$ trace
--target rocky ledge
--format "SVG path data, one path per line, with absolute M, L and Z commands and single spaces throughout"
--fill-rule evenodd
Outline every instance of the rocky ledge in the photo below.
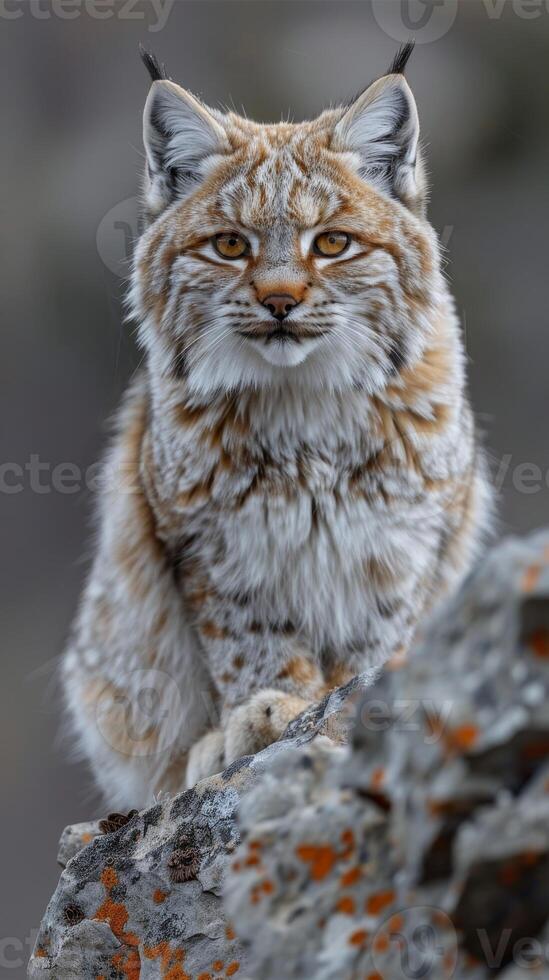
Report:
M 390 662 L 378 676 L 358 678 L 294 721 L 281 741 L 178 796 L 124 819 L 67 828 L 62 838 L 59 860 L 65 867 L 44 918 L 29 968 L 29 977 L 57 980 L 207 980 L 235 976 L 240 980 L 396 980 L 407 978 L 482 980 L 497 974 L 504 980 L 549 979 L 549 532 L 540 532 L 524 540 L 509 539 L 492 551 L 451 602 L 430 622 L 409 659 Z

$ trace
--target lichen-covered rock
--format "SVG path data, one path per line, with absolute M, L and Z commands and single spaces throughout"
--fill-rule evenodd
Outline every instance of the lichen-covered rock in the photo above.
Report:
M 102 833 L 99 827 L 99 821 L 90 821 L 84 823 L 76 824 L 66 827 L 62 834 L 59 844 L 57 860 L 59 865 L 64 869 L 69 861 L 84 847 Z
M 174 799 L 162 801 L 111 833 L 98 835 L 98 825 L 80 825 L 65 832 L 59 858 L 66 868 L 46 913 L 29 970 L 32 978 L 203 980 L 236 975 L 239 980 L 397 980 L 418 976 L 430 980 L 486 980 L 497 971 L 503 980 L 549 979 L 549 533 L 540 533 L 525 540 L 509 540 L 494 550 L 425 632 L 409 659 L 390 662 L 377 679 L 365 676 L 332 694 L 291 724 L 283 740 Z M 345 737 L 358 702 L 360 707 L 351 746 Z
M 104 834 L 97 821 L 66 828 L 61 840 L 58 860 L 65 868 L 43 920 L 29 968 L 29 977 L 53 980 L 142 980 L 229 977 L 238 974 L 238 980 L 246 980 L 249 954 L 227 920 L 220 895 L 225 866 L 240 837 L 235 816 L 241 795 L 283 755 L 295 753 L 301 745 L 316 737 L 335 752 L 335 742 L 343 740 L 354 712 L 348 708 L 368 679 L 356 680 L 329 696 L 300 722 L 293 722 L 290 736 L 255 755 L 234 762 L 224 773 L 208 779 L 173 799 L 166 799 L 134 817 L 117 830 Z M 328 728 L 336 741 L 332 742 L 322 733 Z M 121 821 L 103 823 L 104 828 Z
M 359 711 L 352 749 L 321 754 L 316 742 L 281 760 L 244 799 L 239 813 L 243 839 L 229 864 L 225 888 L 226 907 L 235 929 L 249 947 L 251 976 L 267 980 L 313 977 L 322 980 L 399 980 L 412 976 L 482 980 L 504 966 L 512 980 L 525 974 L 528 950 L 533 948 L 537 978 L 549 970 L 549 944 L 538 939 L 549 920 L 549 535 L 543 532 L 524 541 L 508 540 L 492 553 L 432 623 L 407 663 L 393 661 L 368 690 Z

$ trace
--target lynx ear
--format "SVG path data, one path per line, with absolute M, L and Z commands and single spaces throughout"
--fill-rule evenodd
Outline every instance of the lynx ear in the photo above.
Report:
M 418 157 L 419 121 L 414 97 L 402 74 L 392 73 L 377 80 L 348 107 L 335 127 L 332 143 L 332 149 L 354 152 L 358 156 L 359 172 L 364 179 L 375 184 L 414 210 L 422 210 L 425 188 L 422 167 Z
M 145 105 L 143 127 L 143 136 L 147 159 L 147 172 L 146 203 L 152 214 L 157 214 L 177 197 L 187 192 L 192 184 L 202 176 L 207 158 L 215 154 L 226 152 L 229 148 L 225 131 L 212 112 L 188 92 L 169 80 L 159 79 L 153 82 Z

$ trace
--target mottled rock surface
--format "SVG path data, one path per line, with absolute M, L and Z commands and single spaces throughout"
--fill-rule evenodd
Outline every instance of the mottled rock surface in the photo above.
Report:
M 549 533 L 541 532 L 525 540 L 510 540 L 497 547 L 427 629 L 408 661 L 390 663 L 375 681 L 371 676 L 339 690 L 292 724 L 283 740 L 174 799 L 162 801 L 113 833 L 96 837 L 97 824 L 68 828 L 61 841 L 60 860 L 66 867 L 46 913 L 28 973 L 32 978 L 207 980 L 236 975 L 241 980 L 398 980 L 410 978 L 485 980 L 496 973 L 504 980 L 549 979 Z M 359 710 L 351 746 L 344 737 L 358 702 Z

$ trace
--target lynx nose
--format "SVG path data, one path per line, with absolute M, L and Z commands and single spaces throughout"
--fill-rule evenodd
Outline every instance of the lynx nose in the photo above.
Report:
M 289 294 L 271 294 L 262 300 L 262 305 L 267 308 L 274 317 L 281 322 L 287 317 L 291 310 L 297 306 L 299 301 Z

